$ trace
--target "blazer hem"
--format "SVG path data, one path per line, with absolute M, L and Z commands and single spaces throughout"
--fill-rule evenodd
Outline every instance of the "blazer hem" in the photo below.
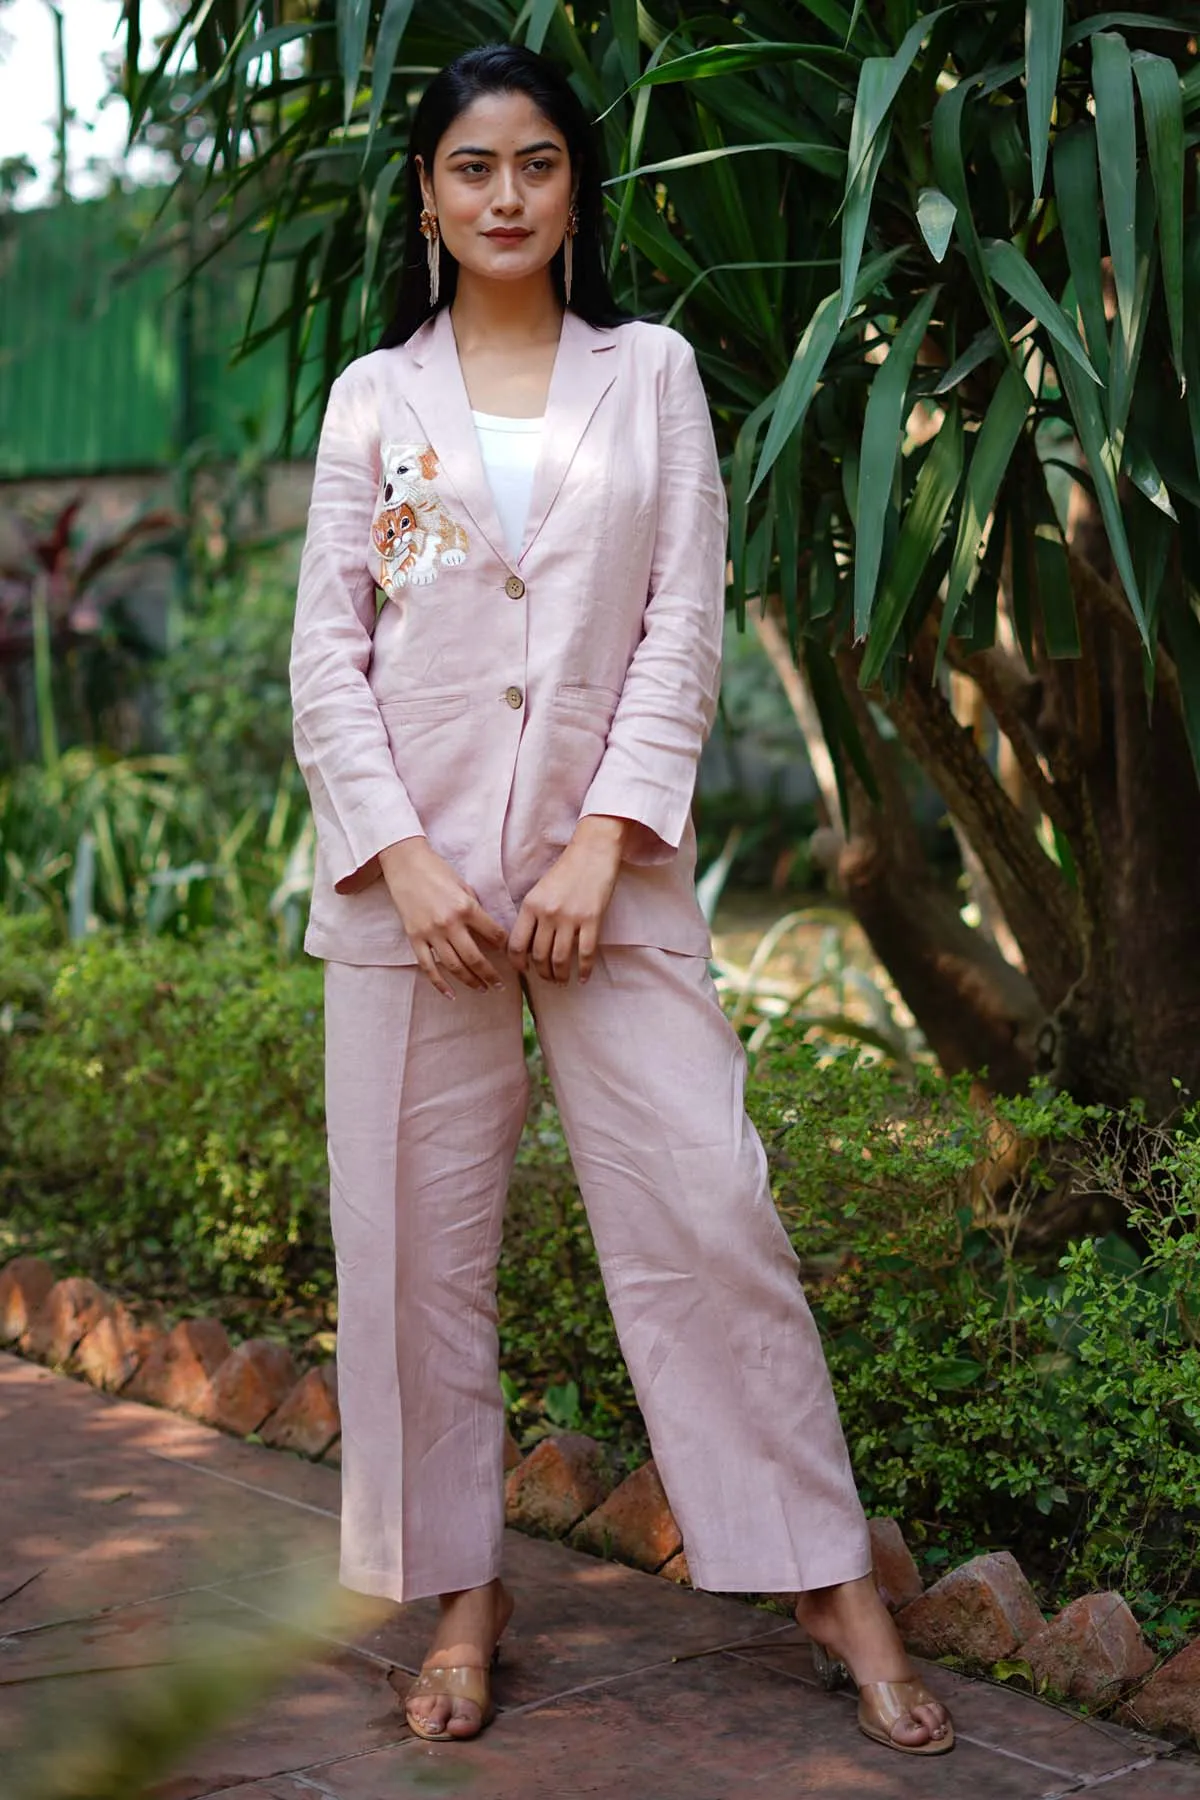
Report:
M 343 934 L 325 929 L 320 924 L 310 923 L 306 931 L 303 947 L 306 953 L 318 960 L 347 964 L 351 966 L 417 967 L 417 958 L 407 942 L 398 942 L 394 939 L 358 939 L 348 944 Z M 712 953 L 711 937 L 706 930 L 692 933 L 627 935 L 614 939 L 601 934 L 600 947 L 605 949 L 627 947 L 653 948 L 676 954 L 710 957 Z

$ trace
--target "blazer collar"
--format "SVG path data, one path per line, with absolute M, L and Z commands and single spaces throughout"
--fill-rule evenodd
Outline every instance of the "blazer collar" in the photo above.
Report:
M 421 327 L 408 344 L 413 375 L 406 396 L 439 460 L 439 478 L 448 481 L 479 531 L 503 563 L 513 567 L 483 464 L 448 306 Z M 615 332 L 591 327 L 569 309 L 565 310 L 552 373 L 523 543 L 515 565 L 524 559 L 545 522 L 597 405 L 616 377 Z

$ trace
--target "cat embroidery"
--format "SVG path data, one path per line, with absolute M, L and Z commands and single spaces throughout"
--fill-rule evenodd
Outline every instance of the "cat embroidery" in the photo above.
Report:
M 419 528 L 416 510 L 410 501 L 397 506 L 390 506 L 377 513 L 372 526 L 373 544 L 381 562 L 376 577 L 379 586 L 387 593 L 406 583 L 410 571 L 416 563 L 418 551 L 413 545 Z
M 442 570 L 465 562 L 469 547 L 468 534 L 449 513 L 434 485 L 438 469 L 437 455 L 430 445 L 392 444 L 385 447 L 382 459 L 381 502 L 373 522 L 372 539 L 378 562 L 375 578 L 382 590 L 393 598 L 402 587 L 426 585 L 435 581 Z

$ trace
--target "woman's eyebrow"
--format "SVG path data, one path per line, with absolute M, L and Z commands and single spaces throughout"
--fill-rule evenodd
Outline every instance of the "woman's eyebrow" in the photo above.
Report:
M 483 148 L 476 146 L 460 146 L 448 153 L 450 158 L 460 155 L 470 155 L 496 158 L 500 154 L 496 150 Z M 523 156 L 531 154 L 535 151 L 550 150 L 560 151 L 562 146 L 552 140 L 544 140 L 518 149 L 516 155 Z

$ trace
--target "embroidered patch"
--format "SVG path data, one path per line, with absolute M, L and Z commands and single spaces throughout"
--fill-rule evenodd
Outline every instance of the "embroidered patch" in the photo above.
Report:
M 403 587 L 427 585 L 436 580 L 442 569 L 465 563 L 469 549 L 469 538 L 464 528 L 449 514 L 434 484 L 438 470 L 437 455 L 430 444 L 389 444 L 383 448 L 380 498 L 372 526 L 372 544 L 376 556 L 375 579 L 384 593 L 393 598 Z

